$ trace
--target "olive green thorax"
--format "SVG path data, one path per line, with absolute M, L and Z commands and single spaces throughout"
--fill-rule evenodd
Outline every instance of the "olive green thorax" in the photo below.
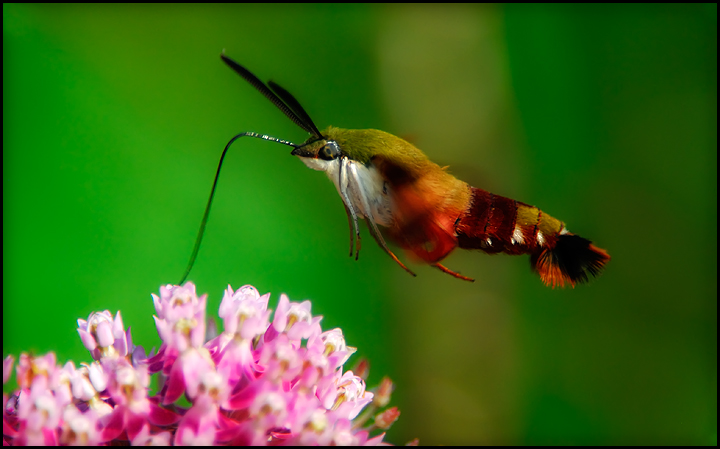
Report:
M 374 156 L 381 156 L 390 162 L 404 169 L 412 174 L 419 174 L 435 165 L 416 147 L 403 139 L 383 131 L 372 129 L 356 130 L 330 127 L 322 131 L 322 135 L 328 140 L 333 140 L 337 142 L 342 152 L 351 159 L 367 165 Z M 313 137 L 307 141 L 313 141 Z

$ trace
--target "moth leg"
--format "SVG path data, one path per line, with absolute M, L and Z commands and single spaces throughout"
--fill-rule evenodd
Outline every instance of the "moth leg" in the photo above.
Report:
M 380 232 L 374 223 L 369 217 L 366 221 L 368 224 L 368 228 L 370 233 L 374 238 L 380 247 L 399 265 L 406 271 L 413 276 L 418 276 L 403 264 L 397 257 L 387 246 Z
M 352 187 L 356 189 L 359 198 L 365 211 L 366 219 L 370 233 L 374 238 L 380 247 L 398 264 L 406 271 L 413 276 L 417 275 L 404 265 L 387 246 L 376 224 L 367 198 L 358 181 L 358 175 L 354 165 L 350 164 L 349 167 L 349 176 L 354 185 Z
M 339 162 L 340 163 L 338 171 L 340 191 L 345 207 L 350 229 L 350 258 L 353 254 L 353 233 L 355 234 L 357 243 L 356 246 L 355 259 L 358 260 L 361 246 L 361 239 L 357 219 L 357 215 L 351 202 L 347 192 L 348 184 L 348 180 L 346 175 L 347 165 L 347 158 L 341 158 Z
M 354 252 L 354 245 L 355 241 L 354 236 L 355 232 L 353 228 L 353 218 L 350 209 L 344 203 L 346 214 L 347 214 L 350 233 L 350 251 L 349 256 L 352 257 Z M 361 240 L 359 232 L 357 234 L 356 255 L 355 259 L 358 260 L 360 250 L 361 246 Z
M 465 280 L 471 282 L 475 282 L 475 280 L 471 278 L 462 275 L 449 269 L 446 267 L 438 263 L 434 263 L 436 264 L 430 264 L 433 266 L 448 274 L 449 274 L 459 279 Z

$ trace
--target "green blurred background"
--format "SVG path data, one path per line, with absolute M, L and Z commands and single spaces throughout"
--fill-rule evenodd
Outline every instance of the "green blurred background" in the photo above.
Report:
M 540 207 L 610 252 L 613 258 L 604 275 L 591 284 L 565 290 L 549 290 L 529 271 L 527 258 L 456 251 L 445 265 L 477 279 L 472 285 L 426 267 L 410 265 L 419 275 L 413 279 L 386 257 L 363 229 L 365 246 L 358 262 L 348 258 L 347 223 L 339 195 L 323 174 L 309 170 L 282 146 L 260 141 L 238 141 L 228 156 L 200 255 L 190 277 L 209 298 L 209 310 L 215 314 L 226 285 L 254 284 L 261 292 L 272 292 L 271 306 L 284 291 L 294 300 L 313 299 L 313 313 L 324 315 L 323 328 L 342 327 L 348 342 L 371 360 L 371 387 L 386 373 L 398 384 L 392 401 L 403 412 L 387 439 L 399 445 L 417 436 L 423 444 L 570 444 L 679 443 L 717 444 L 717 211 L 716 6 L 379 6 L 40 6 L 4 4 L 3 9 L 3 355 L 56 350 L 60 361 L 90 359 L 75 331 L 75 320 L 99 309 L 121 310 L 137 344 L 158 345 L 150 296 L 161 284 L 177 282 L 190 254 L 220 153 L 231 135 L 252 130 L 299 142 L 307 136 L 219 60 L 221 49 L 264 79 L 274 79 L 298 98 L 321 129 L 327 126 L 381 129 L 409 139 L 441 165 L 469 183 Z

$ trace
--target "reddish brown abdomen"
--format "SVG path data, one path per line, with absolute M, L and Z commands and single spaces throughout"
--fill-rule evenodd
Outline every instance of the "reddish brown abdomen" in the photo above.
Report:
M 568 232 L 562 222 L 544 213 L 537 208 L 515 200 L 490 193 L 482 189 L 471 187 L 471 199 L 469 207 L 456 221 L 455 230 L 458 240 L 458 247 L 466 249 L 478 249 L 492 254 L 502 252 L 513 255 L 530 254 L 532 268 L 537 271 L 545 285 L 563 286 L 567 283 L 572 286 L 577 282 L 587 282 L 587 273 L 597 275 L 610 258 L 605 251 L 596 247 L 588 240 Z
M 562 230 L 562 223 L 549 216 L 545 216 L 536 208 L 509 198 L 493 194 L 482 189 L 471 187 L 471 201 L 470 206 L 457 222 L 455 228 L 458 238 L 459 247 L 466 249 L 477 249 L 490 253 L 504 252 L 513 255 L 533 252 L 537 247 L 538 231 L 541 235 L 541 240 L 545 239 L 548 232 L 554 236 Z M 550 220 L 544 227 L 546 232 L 539 230 L 543 219 Z

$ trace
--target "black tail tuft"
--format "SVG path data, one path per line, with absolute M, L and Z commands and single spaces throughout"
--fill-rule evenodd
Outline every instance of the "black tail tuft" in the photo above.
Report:
M 554 287 L 558 286 L 562 287 L 567 283 L 573 287 L 577 283 L 583 283 L 588 281 L 588 273 L 594 276 L 598 276 L 606 264 L 610 260 L 610 256 L 603 250 L 594 246 L 591 241 L 576 235 L 568 233 L 558 235 L 555 244 L 547 247 L 532 255 L 531 262 L 533 269 L 538 272 L 542 280 L 546 285 Z

